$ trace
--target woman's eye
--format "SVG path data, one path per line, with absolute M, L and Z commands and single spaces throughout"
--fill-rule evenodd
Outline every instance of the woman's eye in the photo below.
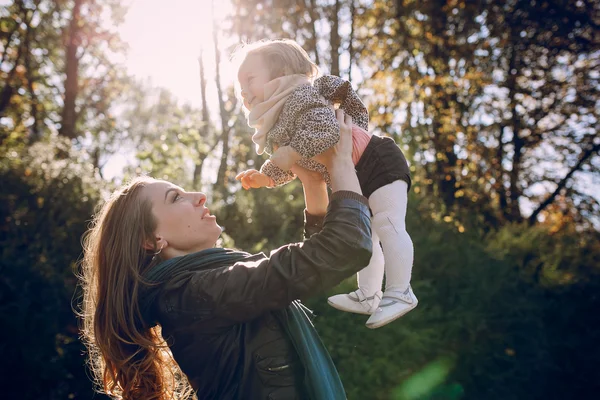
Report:
M 176 193 L 174 197 L 173 203 L 174 202 L 180 199 L 181 197 L 180 195 Z

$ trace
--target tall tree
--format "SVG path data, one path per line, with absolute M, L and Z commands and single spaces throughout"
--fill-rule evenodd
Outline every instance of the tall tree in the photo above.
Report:
M 72 138 L 76 136 L 75 128 L 76 116 L 76 99 L 78 92 L 79 68 L 79 63 L 80 55 L 77 54 L 81 44 L 81 30 L 83 23 L 81 19 L 81 10 L 84 0 L 74 0 L 71 17 L 66 34 L 65 69 L 65 84 L 63 102 L 63 109 L 60 129 L 59 133 L 65 137 Z
M 331 8 L 330 17 L 331 22 L 330 33 L 330 57 L 331 59 L 330 74 L 340 76 L 339 56 L 340 58 L 341 42 L 339 32 L 339 24 L 340 2 L 339 0 L 335 0 Z
M 210 115 L 206 95 L 206 90 L 207 82 L 205 74 L 204 59 L 203 49 L 202 48 L 198 59 L 199 63 L 199 67 L 202 110 L 202 114 L 201 125 L 199 126 L 200 138 L 196 144 L 196 150 L 198 154 L 195 163 L 192 182 L 194 187 L 199 187 L 201 182 L 202 171 L 205 159 L 212 153 L 220 141 L 216 138 L 212 140 L 213 144 L 209 144 L 211 131 Z
M 221 124 L 221 155 L 219 167 L 217 174 L 217 178 L 213 187 L 217 193 L 223 193 L 227 188 L 228 184 L 227 180 L 228 162 L 230 147 L 230 134 L 231 128 L 230 123 L 232 110 L 235 105 L 235 96 L 229 95 L 229 101 L 234 103 L 230 107 L 226 107 L 225 100 L 226 94 L 222 88 L 221 75 L 221 48 L 219 44 L 217 23 L 214 17 L 214 1 L 213 3 L 213 28 L 212 33 L 215 57 L 215 78 L 219 108 L 219 113 Z

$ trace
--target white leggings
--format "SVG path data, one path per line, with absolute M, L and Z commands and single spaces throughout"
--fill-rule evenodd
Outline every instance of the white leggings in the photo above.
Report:
M 373 214 L 372 221 L 372 232 L 373 250 L 372 257 L 368 265 L 358 273 L 358 286 L 367 297 L 372 295 L 382 287 L 384 272 L 386 277 L 386 290 L 397 290 L 404 291 L 410 283 L 414 253 L 412 240 L 406 230 L 405 220 L 408 200 L 408 184 L 400 179 L 376 190 L 368 199 L 371 210 Z

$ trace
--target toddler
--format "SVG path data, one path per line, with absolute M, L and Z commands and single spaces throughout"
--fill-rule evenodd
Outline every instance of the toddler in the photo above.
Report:
M 318 68 L 300 46 L 292 40 L 274 40 L 255 43 L 242 47 L 238 72 L 238 82 L 249 125 L 255 129 L 252 139 L 258 154 L 266 153 L 271 156 L 258 170 L 247 170 L 237 176 L 244 188 L 273 187 L 285 184 L 296 177 L 289 169 L 295 164 L 321 173 L 329 185 L 329 178 L 326 168 L 312 158 L 336 144 L 339 139 L 339 125 L 331 105 L 338 106 L 353 118 L 353 151 L 352 156 L 364 196 L 368 198 L 372 214 L 373 255 L 368 265 L 358 273 L 358 289 L 348 294 L 341 294 L 330 297 L 328 303 L 339 310 L 370 315 L 365 325 L 370 328 L 378 328 L 402 316 L 417 306 L 418 301 L 410 285 L 413 256 L 413 245 L 405 225 L 408 192 L 411 182 L 407 162 L 402 152 L 391 138 L 368 134 L 368 111 L 349 83 L 339 77 L 330 75 L 317 78 Z M 381 291 L 384 273 L 386 277 L 385 292 Z

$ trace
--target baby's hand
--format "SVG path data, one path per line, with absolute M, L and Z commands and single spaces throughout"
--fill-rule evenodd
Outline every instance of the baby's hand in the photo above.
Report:
M 264 174 L 254 169 L 250 169 L 242 172 L 238 174 L 235 179 L 242 182 L 242 187 L 246 190 L 253 188 L 259 188 L 264 187 L 273 186 L 274 184 L 271 178 Z
M 270 159 L 277 167 L 284 171 L 289 171 L 295 163 L 301 159 L 301 156 L 290 146 L 277 147 Z

